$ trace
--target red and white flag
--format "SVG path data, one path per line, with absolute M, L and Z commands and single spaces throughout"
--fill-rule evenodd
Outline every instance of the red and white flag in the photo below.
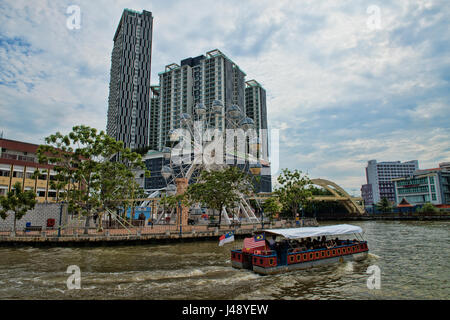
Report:
M 234 234 L 233 232 L 229 232 L 223 235 L 219 238 L 219 246 L 223 246 L 226 243 L 233 242 L 234 240 Z
M 257 248 L 259 249 L 263 249 L 265 246 L 265 239 L 264 235 L 258 235 L 253 237 L 244 239 L 244 244 L 243 246 L 244 250 L 248 251 L 252 251 Z

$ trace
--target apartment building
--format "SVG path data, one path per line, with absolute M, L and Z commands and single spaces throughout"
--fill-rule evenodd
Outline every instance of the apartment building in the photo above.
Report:
M 38 145 L 17 141 L 5 139 L 0 139 L 0 195 L 4 196 L 9 192 L 16 182 L 21 182 L 23 190 L 33 190 L 36 194 L 36 200 L 39 202 L 56 202 L 58 199 L 58 191 L 51 188 L 51 181 L 56 180 L 56 172 L 52 171 L 53 165 L 39 164 L 37 154 Z M 36 170 L 39 170 L 40 174 L 36 177 L 33 177 Z
M 214 100 L 218 100 L 222 101 L 225 107 L 221 114 L 216 117 L 211 117 L 210 125 L 216 126 L 220 129 L 225 129 L 224 113 L 233 105 L 238 105 L 243 113 L 245 109 L 245 78 L 246 74 L 230 59 L 219 50 L 215 49 L 208 52 L 204 55 L 183 59 L 180 64 L 173 63 L 166 66 L 164 71 L 159 73 L 160 81 L 160 111 L 159 128 L 158 133 L 159 137 L 158 150 L 161 150 L 166 144 L 168 140 L 168 132 L 172 129 L 178 128 L 180 124 L 181 116 L 184 113 L 194 116 L 194 106 L 198 103 L 204 104 L 208 113 L 212 112 L 212 104 Z
M 268 124 L 267 117 L 266 94 L 266 90 L 255 80 L 251 80 L 246 82 L 245 95 L 245 110 L 246 116 L 250 118 L 254 121 L 255 127 L 257 131 L 261 144 L 261 148 L 257 157 L 267 160 L 269 155 L 268 148 Z

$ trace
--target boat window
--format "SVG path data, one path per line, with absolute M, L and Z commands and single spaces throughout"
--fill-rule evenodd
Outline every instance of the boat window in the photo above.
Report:
M 304 254 L 303 256 L 303 260 L 307 260 L 307 254 Z
M 332 254 L 335 255 L 336 254 L 336 250 L 332 250 Z
M 342 250 L 343 253 L 346 253 L 346 249 L 344 247 Z
M 319 258 L 319 252 L 316 252 L 316 258 Z
M 322 258 L 323 257 L 325 256 L 325 252 L 323 250 L 321 253 Z
M 290 257 L 290 262 L 294 262 L 294 257 L 292 254 Z
M 269 264 L 272 265 L 273 265 L 274 259 L 272 258 L 270 259 L 269 260 Z
M 313 259 L 313 253 L 310 253 L 310 257 L 308 258 Z
M 259 261 L 262 266 L 263 263 L 263 259 L 260 259 Z

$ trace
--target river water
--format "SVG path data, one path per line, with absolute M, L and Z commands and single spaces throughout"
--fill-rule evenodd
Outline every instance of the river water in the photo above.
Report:
M 86 248 L 0 248 L 0 299 L 450 299 L 450 222 L 438 221 L 432 222 L 368 221 L 351 223 L 360 226 L 365 230 L 364 238 L 368 241 L 370 252 L 368 259 L 360 262 L 347 262 L 272 276 L 261 276 L 247 270 L 236 270 L 231 267 L 229 249 L 241 245 L 242 239 L 219 248 L 217 241 L 154 245 Z M 68 290 L 66 282 L 69 276 L 66 272 L 69 265 L 77 265 L 81 271 L 81 290 Z M 381 289 L 368 289 L 367 280 L 370 275 L 365 272 L 373 264 L 381 269 Z M 320 225 L 339 223 L 327 222 Z

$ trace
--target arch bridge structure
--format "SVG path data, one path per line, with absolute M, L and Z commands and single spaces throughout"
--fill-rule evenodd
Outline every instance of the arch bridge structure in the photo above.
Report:
M 357 214 L 361 215 L 365 213 L 362 202 L 364 200 L 360 197 L 353 197 L 347 193 L 344 189 L 335 183 L 329 180 L 323 179 L 317 178 L 319 179 L 311 179 L 312 184 L 323 188 L 331 193 L 331 195 L 315 195 L 309 200 L 318 202 L 321 201 L 336 201 L 341 202 L 350 214 Z M 263 200 L 271 197 L 273 193 L 261 193 L 256 196 L 249 199 L 256 199 Z
M 350 196 L 345 190 L 335 183 L 331 181 L 324 179 L 317 178 L 319 179 L 311 179 L 312 184 L 319 186 L 329 191 L 333 195 L 316 195 L 310 200 L 315 201 L 335 201 L 342 202 L 346 209 L 352 214 L 360 214 L 360 215 L 365 213 L 363 206 L 361 204 L 363 199 Z

